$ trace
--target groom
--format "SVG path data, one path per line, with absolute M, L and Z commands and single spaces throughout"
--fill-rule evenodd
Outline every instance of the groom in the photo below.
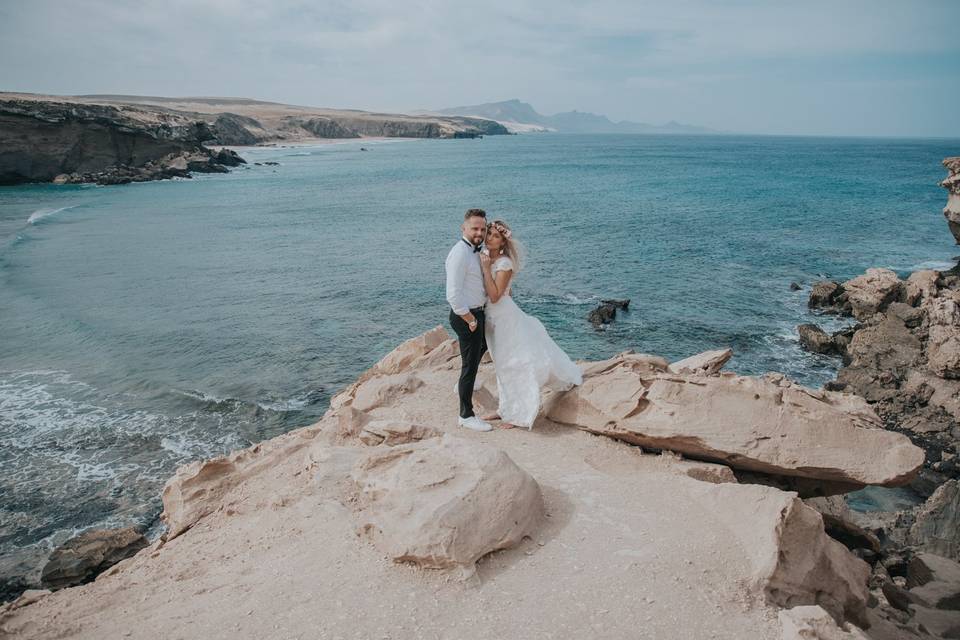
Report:
M 446 298 L 451 308 L 449 321 L 458 338 L 462 364 L 458 385 L 459 403 L 459 425 L 477 431 L 490 431 L 493 427 L 474 415 L 472 399 L 475 380 L 480 361 L 486 351 L 484 305 L 487 299 L 484 287 L 479 255 L 486 232 L 486 212 L 481 209 L 467 209 L 461 229 L 461 237 L 450 251 L 446 259 Z

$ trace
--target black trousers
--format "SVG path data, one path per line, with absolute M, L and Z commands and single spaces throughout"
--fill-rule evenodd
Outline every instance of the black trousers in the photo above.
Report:
M 470 310 L 478 322 L 477 328 L 471 332 L 469 326 L 461 317 L 450 311 L 450 324 L 457 336 L 459 344 L 462 366 L 458 386 L 459 402 L 460 406 L 459 415 L 463 418 L 474 416 L 472 399 L 475 380 L 481 359 L 487 350 L 487 346 L 485 338 L 485 317 L 483 308 L 475 308 Z

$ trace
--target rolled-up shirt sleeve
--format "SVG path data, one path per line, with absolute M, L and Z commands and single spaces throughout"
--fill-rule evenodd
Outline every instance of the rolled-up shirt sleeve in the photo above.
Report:
M 463 287 L 466 274 L 465 252 L 459 250 L 455 247 L 448 255 L 445 263 L 446 275 L 446 298 L 453 311 L 457 315 L 465 315 L 469 310 L 463 300 Z

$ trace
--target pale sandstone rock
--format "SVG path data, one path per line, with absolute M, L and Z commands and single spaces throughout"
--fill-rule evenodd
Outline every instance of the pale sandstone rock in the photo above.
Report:
M 926 307 L 929 320 L 929 337 L 927 345 L 928 366 L 931 371 L 942 378 L 955 379 L 960 378 L 960 302 L 955 297 L 955 291 L 934 300 Z
M 804 388 L 776 375 L 759 378 L 730 375 L 714 377 L 684 376 L 661 373 L 647 361 L 638 362 L 622 359 L 607 366 L 587 367 L 583 385 L 564 394 L 549 408 L 550 419 L 649 448 L 673 450 L 698 459 L 718 461 L 738 469 L 853 484 L 896 486 L 909 482 L 919 470 L 924 460 L 923 452 L 902 435 L 882 429 L 882 423 L 866 402 L 856 396 Z
M 960 157 L 951 157 L 943 160 L 942 163 L 948 172 L 948 177 L 941 182 L 939 185 L 948 190 L 948 201 L 943 211 L 944 216 L 948 222 L 948 226 L 955 239 L 957 244 L 960 244 Z
M 937 296 L 940 273 L 934 270 L 922 270 L 911 273 L 906 282 L 907 291 L 906 296 L 908 304 L 913 304 L 924 301 Z
M 817 605 L 805 605 L 779 611 L 778 615 L 782 630 L 782 640 L 870 640 L 868 636 L 860 629 L 854 625 L 846 624 L 840 627 L 823 608 Z
M 768 602 L 783 607 L 818 604 L 839 622 L 850 621 L 863 624 L 868 597 L 867 582 L 871 571 L 869 565 L 852 554 L 841 544 L 826 535 L 820 513 L 805 504 L 793 493 L 759 485 L 702 483 L 697 485 L 703 500 L 725 505 L 723 509 L 716 509 L 716 517 L 740 542 L 750 559 L 752 582 L 749 587 L 762 593 Z
M 164 539 L 169 541 L 186 531 L 204 517 L 229 504 L 231 493 L 249 479 L 273 468 L 277 462 L 298 453 L 310 444 L 322 429 L 315 425 L 285 434 L 263 443 L 213 459 L 196 461 L 178 468 L 174 476 L 165 483 L 162 495 L 164 509 L 160 517 L 167 527 Z
M 909 537 L 910 542 L 929 552 L 955 560 L 960 560 L 960 481 L 952 479 L 939 486 L 933 494 L 916 512 L 915 521 L 910 530 Z
M 932 608 L 960 610 L 960 564 L 948 558 L 929 553 L 918 553 L 911 559 L 908 571 L 908 584 L 911 580 L 919 583 L 909 590 L 911 594 L 917 597 L 928 606 Z
M 359 435 L 359 439 L 365 444 L 373 446 L 381 444 L 392 446 L 414 442 L 442 435 L 442 433 L 436 429 L 402 420 L 374 420 L 365 425 Z
M 352 403 L 354 409 L 365 412 L 380 407 L 391 404 L 399 395 L 411 393 L 422 387 L 424 383 L 416 374 L 408 372 L 391 375 L 383 375 L 372 377 L 363 382 L 356 390 Z
M 398 447 L 362 459 L 354 469 L 353 477 L 359 486 L 362 506 L 358 514 L 358 529 L 370 535 L 375 545 L 396 561 L 409 561 L 428 568 L 460 568 L 472 574 L 476 560 L 490 552 L 511 547 L 536 530 L 544 511 L 541 491 L 535 480 L 511 460 L 502 450 L 485 444 L 448 435 Z
M 847 295 L 847 299 L 851 306 L 852 315 L 860 320 L 867 320 L 879 311 L 883 311 L 889 303 L 897 300 L 902 292 L 903 284 L 892 270 L 880 268 L 868 268 L 864 274 L 845 282 L 842 286 Z
M 442 326 L 438 325 L 425 333 L 406 341 L 386 355 L 372 367 L 359 376 L 357 380 L 332 398 L 330 402 L 330 410 L 334 411 L 353 401 L 359 387 L 372 378 L 415 370 L 419 361 L 439 349 L 438 355 L 450 353 L 452 344 L 456 344 Z
M 733 354 L 732 348 L 707 351 L 670 364 L 668 369 L 674 373 L 687 373 L 703 375 L 712 375 L 720 371 L 725 364 L 729 361 Z
M 373 368 L 379 374 L 392 374 L 407 370 L 418 359 L 426 355 L 444 343 L 450 341 L 450 336 L 443 326 L 439 325 L 425 333 L 404 342 L 381 359 Z

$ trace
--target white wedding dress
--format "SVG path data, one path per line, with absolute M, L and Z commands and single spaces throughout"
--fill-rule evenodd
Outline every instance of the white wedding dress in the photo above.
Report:
M 499 397 L 499 416 L 504 422 L 530 429 L 540 410 L 540 392 L 543 387 L 565 390 L 582 383 L 582 371 L 550 337 L 541 321 L 521 310 L 511 298 L 509 285 L 506 292 L 496 303 L 487 303 L 485 310 L 485 338 L 495 366 Z M 502 256 L 493 263 L 490 271 L 495 275 L 498 271 L 514 269 L 510 257 Z

